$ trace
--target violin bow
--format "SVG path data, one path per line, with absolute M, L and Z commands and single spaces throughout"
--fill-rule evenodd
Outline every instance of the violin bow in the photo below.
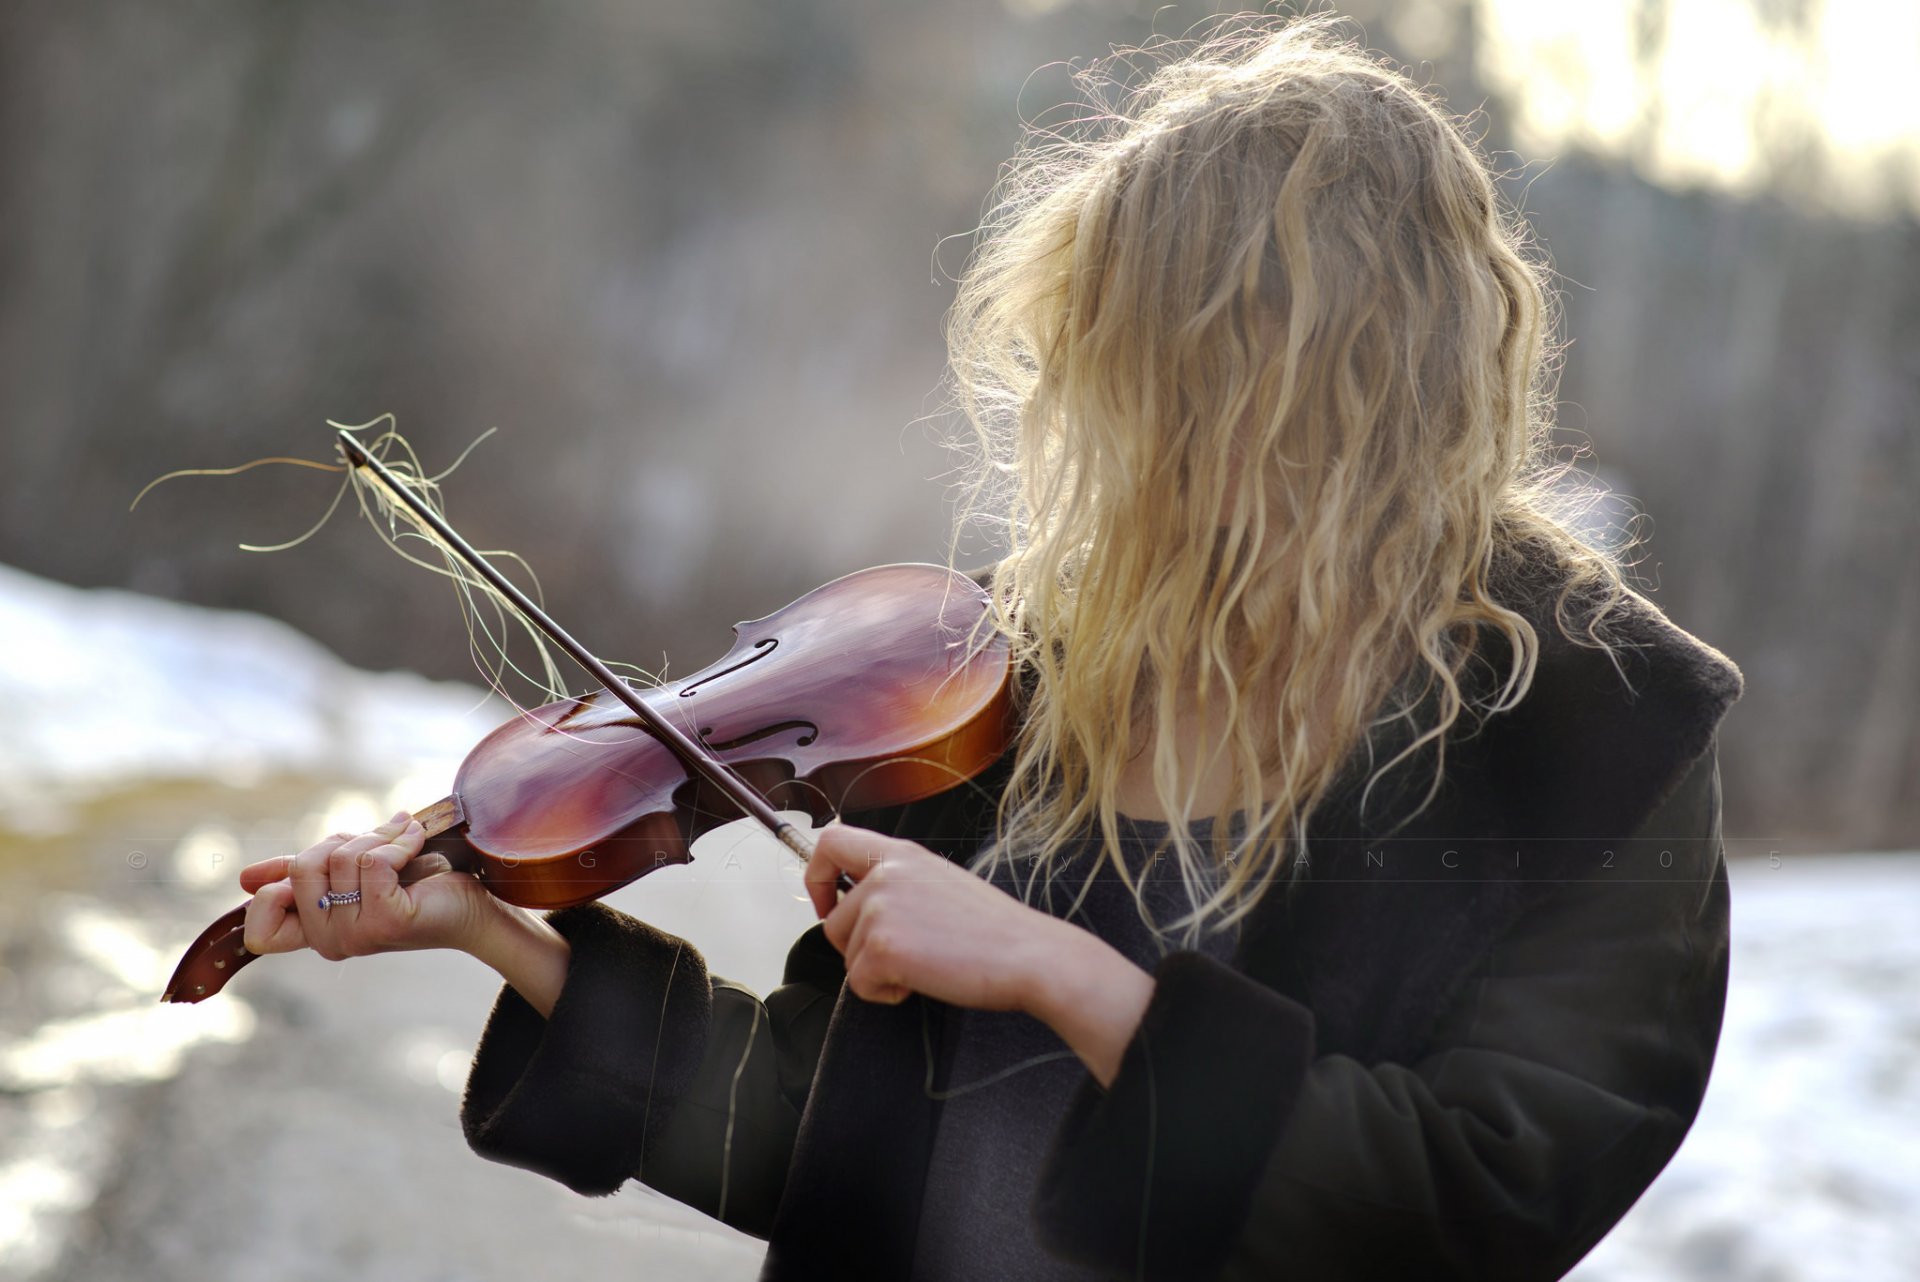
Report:
M 670 748 L 690 770 L 713 786 L 802 860 L 811 859 L 814 847 L 809 837 L 779 813 L 733 769 L 661 715 L 482 556 L 429 505 L 382 464 L 349 431 L 339 431 L 339 447 L 349 466 L 370 474 L 392 502 L 402 505 L 411 517 L 438 537 L 447 552 L 484 579 L 525 618 L 634 713 L 642 725 Z

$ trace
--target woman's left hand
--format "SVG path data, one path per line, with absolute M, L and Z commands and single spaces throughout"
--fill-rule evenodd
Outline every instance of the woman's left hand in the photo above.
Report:
M 917 844 L 836 823 L 822 829 L 804 877 L 828 939 L 846 958 L 848 985 L 856 996 L 872 1002 L 897 1003 L 914 993 L 973 1010 L 1021 1010 L 1049 1025 L 1079 1056 L 1102 1085 L 1110 1083 L 1153 995 L 1154 978 L 1092 933 L 1022 903 L 963 868 Z M 842 898 L 836 885 L 842 872 L 856 883 Z

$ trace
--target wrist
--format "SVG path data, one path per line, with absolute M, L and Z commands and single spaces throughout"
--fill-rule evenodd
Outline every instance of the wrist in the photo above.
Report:
M 1038 913 L 1044 923 L 1039 933 L 1038 944 L 1028 964 L 1018 1009 L 1056 1028 L 1089 999 L 1116 982 L 1123 982 L 1128 972 L 1139 973 L 1137 968 L 1115 949 L 1084 928 L 1044 913 Z
M 524 951 L 530 937 L 558 933 L 539 915 L 527 909 L 493 899 L 491 904 L 471 929 L 460 949 L 498 970 Z
M 572 949 L 567 941 L 541 914 L 496 900 L 497 907 L 462 949 L 494 970 L 544 1017 L 550 1016 L 569 969 Z
M 1048 918 L 1051 925 L 1037 963 L 1030 972 L 1020 1009 L 1045 1023 L 1073 1049 L 1102 1087 L 1111 1083 L 1123 1053 L 1137 1031 L 1155 989 L 1154 977 L 1090 932 L 1058 919 Z
M 447 945 L 489 964 L 507 947 L 511 936 L 525 927 L 521 918 L 525 911 L 490 894 L 484 894 L 477 897 L 460 930 Z
M 1055 1024 L 1055 1013 L 1064 1002 L 1067 986 L 1064 973 L 1076 964 L 1078 957 L 1078 943 L 1071 935 L 1086 933 L 1048 914 L 1033 910 L 1038 921 L 1034 944 L 1022 967 L 1016 1009 L 1051 1026 Z

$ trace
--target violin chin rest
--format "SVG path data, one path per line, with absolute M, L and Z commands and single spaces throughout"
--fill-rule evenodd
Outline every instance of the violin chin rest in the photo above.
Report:
M 169 1003 L 196 1003 L 219 992 L 234 973 L 256 959 L 244 946 L 244 924 L 247 904 L 243 903 L 209 925 L 184 952 L 160 1000 Z

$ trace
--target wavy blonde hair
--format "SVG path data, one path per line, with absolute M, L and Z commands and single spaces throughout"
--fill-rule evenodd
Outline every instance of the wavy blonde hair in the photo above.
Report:
M 1156 927 L 1197 930 L 1241 919 L 1307 835 L 1308 821 L 1361 737 L 1437 693 L 1438 721 L 1369 778 L 1367 787 L 1470 710 L 1461 679 L 1483 624 L 1507 638 L 1513 663 L 1483 714 L 1513 706 L 1529 689 L 1539 645 L 1531 624 L 1489 591 L 1500 555 L 1529 547 L 1565 572 L 1554 619 L 1583 644 L 1610 646 L 1599 625 L 1624 590 L 1618 555 L 1583 543 L 1549 443 L 1554 301 L 1473 140 L 1429 93 L 1345 37 L 1329 16 L 1232 18 L 1193 38 L 1122 51 L 1077 75 L 1088 101 L 1065 127 L 1035 128 L 1002 175 L 948 319 L 952 385 L 979 447 L 968 511 L 1003 525 L 1009 551 L 996 570 L 995 624 L 1011 638 L 1029 690 L 996 844 L 983 857 L 982 872 L 1014 850 L 1047 871 L 1076 834 L 1094 832 L 1146 911 L 1143 886 L 1121 855 L 1116 793 L 1124 765 L 1144 751 L 1192 912 Z M 1201 779 L 1225 766 L 1231 794 L 1207 841 L 1191 835 Z M 1199 760 L 1181 759 L 1174 714 L 1184 706 L 1225 729 Z M 1576 598 L 1592 607 L 1582 627 L 1563 615 Z M 1229 846 L 1236 811 L 1247 835 Z

